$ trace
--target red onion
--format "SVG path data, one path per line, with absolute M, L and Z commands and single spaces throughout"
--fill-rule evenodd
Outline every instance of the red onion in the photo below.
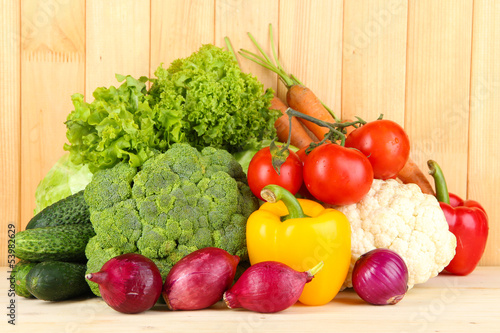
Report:
M 377 305 L 396 304 L 403 298 L 408 288 L 408 269 L 403 259 L 395 252 L 389 249 L 379 248 L 368 252 L 359 257 L 354 266 L 352 276 L 353 287 L 357 294 L 364 300 L 369 303 Z
M 306 283 L 310 282 L 314 276 L 323 266 L 323 261 L 310 270 L 305 272 L 299 272 L 282 263 L 274 261 L 267 261 L 255 264 L 248 268 L 231 288 L 224 293 L 224 301 L 229 308 L 244 308 L 253 311 L 264 313 L 272 313 L 284 310 L 296 303 L 300 296 Z
M 231 285 L 234 279 L 239 260 L 238 256 L 230 254 L 221 248 L 209 247 L 192 252 L 184 257 L 174 265 L 167 276 L 162 293 L 165 300 L 168 306 L 171 310 L 195 310 L 207 308 L 222 299 L 223 294 Z
M 132 253 L 128 253 L 113 258 L 106 262 L 99 272 L 87 274 L 86 277 L 88 280 L 99 284 L 99 290 L 104 301 L 112 308 L 119 312 L 126 313 L 137 313 L 145 311 L 153 307 L 161 295 L 162 285 L 162 279 L 159 270 L 153 261 L 143 255 Z

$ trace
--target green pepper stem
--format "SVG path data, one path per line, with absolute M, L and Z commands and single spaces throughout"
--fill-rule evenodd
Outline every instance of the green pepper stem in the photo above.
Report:
M 436 197 L 438 201 L 443 203 L 450 204 L 449 194 L 444 174 L 438 163 L 430 159 L 427 163 L 429 168 L 429 174 L 434 178 L 435 184 Z
M 287 218 L 302 218 L 307 217 L 304 213 L 300 204 L 295 196 L 290 192 L 284 188 L 277 185 L 271 184 L 264 187 L 261 192 L 261 195 L 264 200 L 271 203 L 275 203 L 281 200 L 287 208 L 289 213 Z

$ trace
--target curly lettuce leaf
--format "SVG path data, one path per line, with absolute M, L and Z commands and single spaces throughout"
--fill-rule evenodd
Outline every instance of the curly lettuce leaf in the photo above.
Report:
M 120 87 L 98 88 L 93 93 L 94 101 L 88 103 L 84 101 L 84 96 L 80 94 L 73 94 L 72 99 L 74 109 L 68 116 L 66 123 L 68 144 L 64 145 L 64 149 L 70 152 L 71 160 L 76 164 L 87 164 L 92 172 L 113 166 L 123 160 L 128 161 L 133 166 L 140 166 L 158 150 L 166 147 L 166 141 L 162 139 L 162 130 L 155 127 L 157 120 L 145 97 L 147 92 L 145 83 L 148 79 L 144 77 L 137 80 L 129 76 L 116 75 L 117 79 L 124 82 Z
M 269 110 L 273 92 L 270 88 L 264 91 L 263 85 L 252 75 L 242 72 L 231 53 L 213 45 L 207 44 L 185 59 L 176 59 L 167 70 L 161 66 L 154 72 L 157 77 L 150 90 L 150 98 L 153 109 L 161 116 L 160 123 L 170 135 L 168 143 L 187 142 L 200 149 L 207 146 L 211 146 L 232 152 L 258 147 L 261 141 L 275 137 L 274 122 L 280 114 L 274 110 Z

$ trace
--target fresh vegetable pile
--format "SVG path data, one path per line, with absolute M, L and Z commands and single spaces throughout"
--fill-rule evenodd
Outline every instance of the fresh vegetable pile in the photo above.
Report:
M 89 206 L 92 225 L 96 234 L 89 242 L 86 249 L 88 272 L 97 271 L 111 258 L 127 253 L 139 253 L 153 260 L 165 278 L 172 266 L 183 257 L 192 252 L 205 247 L 218 247 L 238 256 L 245 261 L 248 257 L 245 238 L 245 227 L 247 218 L 258 206 L 257 200 L 252 194 L 245 182 L 245 176 L 239 164 L 227 151 L 210 147 L 204 148 L 201 152 L 185 143 L 177 143 L 164 153 L 156 155 L 145 162 L 141 168 L 136 168 L 127 163 L 123 162 L 111 168 L 96 172 L 92 180 L 85 190 L 85 199 Z M 99 295 L 96 285 L 90 284 L 95 294 Z
M 397 304 L 415 284 L 424 283 L 444 270 L 457 275 L 471 274 L 482 256 L 488 235 L 488 217 L 479 203 L 449 195 L 442 171 L 434 160 L 428 163 L 436 182 L 434 189 L 410 157 L 410 140 L 401 125 L 382 117 L 368 122 L 358 117 L 343 121 L 292 74 L 288 74 L 278 60 L 270 28 L 272 56 L 267 55 L 250 33 L 258 53 L 242 50 L 238 53 L 277 74 L 287 89 L 286 101 L 282 101 L 250 74 L 241 72 L 230 42 L 226 39 L 229 51 L 207 44 L 185 59 L 175 60 L 167 69 L 160 65 L 152 79 L 118 75 L 121 86 L 95 89 L 92 102 L 85 102 L 83 94 L 72 95 L 74 110 L 67 116 L 67 153 L 54 166 L 36 190 L 37 209 L 26 229 L 15 236 L 16 255 L 20 260 L 13 272 L 17 295 L 48 300 L 60 300 L 96 294 L 114 310 L 124 313 L 140 313 L 164 301 L 170 310 L 201 310 L 222 301 L 229 307 L 267 313 L 283 311 L 297 302 L 307 305 L 322 305 L 331 302 L 342 288 L 353 288 L 364 301 L 376 305 Z

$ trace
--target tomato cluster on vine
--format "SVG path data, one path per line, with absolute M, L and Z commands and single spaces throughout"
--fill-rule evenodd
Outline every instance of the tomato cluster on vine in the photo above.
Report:
M 319 143 L 301 148 L 296 153 L 286 148 L 273 150 L 267 147 L 260 150 L 251 160 L 247 174 L 249 186 L 253 193 L 260 198 L 260 192 L 265 185 L 272 184 L 280 185 L 292 193 L 311 198 L 332 205 L 346 205 L 358 202 L 367 194 L 371 187 L 374 178 L 381 179 L 395 178 L 409 158 L 410 144 L 408 136 L 402 127 L 394 121 L 379 119 L 358 126 L 345 138 L 338 143 L 334 140 L 323 140 Z M 281 165 L 277 167 L 275 159 L 278 154 L 287 154 L 282 159 Z

